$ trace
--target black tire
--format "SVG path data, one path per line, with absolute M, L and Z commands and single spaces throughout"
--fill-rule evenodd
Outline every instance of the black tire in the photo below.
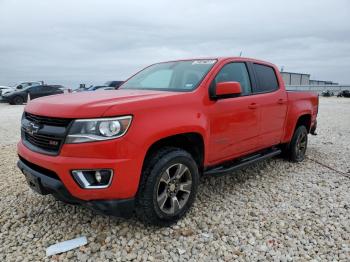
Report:
M 181 149 L 170 147 L 166 147 L 154 153 L 146 162 L 142 175 L 136 201 L 136 213 L 140 220 L 148 224 L 160 226 L 168 226 L 174 223 L 185 215 L 194 202 L 199 182 L 199 174 L 197 164 L 189 153 Z M 183 170 L 187 170 L 180 175 L 180 178 L 176 179 L 176 174 L 180 174 Z M 168 182 L 165 182 L 164 175 L 168 176 Z M 186 191 L 185 189 L 184 185 L 186 185 Z
M 307 147 L 308 138 L 308 134 L 307 130 L 305 126 L 300 126 L 298 127 L 297 127 L 294 133 L 291 141 L 286 148 L 285 155 L 290 161 L 295 162 L 300 162 L 304 160 Z
M 10 104 L 18 105 L 22 105 L 24 101 L 23 97 L 19 96 L 15 96 L 12 100 L 12 103 Z

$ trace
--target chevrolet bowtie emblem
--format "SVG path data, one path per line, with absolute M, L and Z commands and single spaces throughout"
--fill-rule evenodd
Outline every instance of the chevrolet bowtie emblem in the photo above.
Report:
M 27 125 L 26 130 L 27 132 L 32 135 L 37 133 L 40 128 L 41 127 L 33 122 L 31 122 Z

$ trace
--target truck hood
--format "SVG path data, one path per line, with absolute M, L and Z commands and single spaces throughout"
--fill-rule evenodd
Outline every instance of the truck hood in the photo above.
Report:
M 151 99 L 170 96 L 177 94 L 174 92 L 146 90 L 126 90 L 122 90 L 73 93 L 49 96 L 36 99 L 29 102 L 25 108 L 25 111 L 33 114 L 51 117 L 70 118 L 86 118 L 99 117 L 103 116 L 106 111 L 113 106 L 117 106 L 124 109 L 123 111 L 132 104 Z M 132 114 L 132 110 L 128 109 L 128 114 Z

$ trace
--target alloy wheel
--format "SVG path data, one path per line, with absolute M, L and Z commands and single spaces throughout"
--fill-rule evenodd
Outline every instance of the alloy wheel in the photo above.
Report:
M 188 201 L 189 197 L 191 193 L 192 183 L 192 175 L 189 169 L 185 164 L 177 163 L 172 165 L 163 172 L 159 181 L 157 191 L 157 200 L 158 206 L 161 211 L 169 215 L 175 215 L 185 206 Z
M 307 146 L 307 134 L 302 132 L 299 136 L 297 140 L 296 147 L 296 153 L 298 159 L 303 158 L 303 157 L 305 154 Z

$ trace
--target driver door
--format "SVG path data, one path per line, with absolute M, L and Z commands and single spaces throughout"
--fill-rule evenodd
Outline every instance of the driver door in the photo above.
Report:
M 213 81 L 212 85 L 216 85 L 216 83 L 233 81 L 240 82 L 242 91 L 240 96 L 236 97 L 221 99 L 214 102 L 210 107 L 210 139 L 209 162 L 215 163 L 234 158 L 253 151 L 258 147 L 259 123 L 260 116 L 255 97 L 251 95 L 252 91 L 251 82 L 246 63 L 242 62 L 233 62 L 224 65 Z

